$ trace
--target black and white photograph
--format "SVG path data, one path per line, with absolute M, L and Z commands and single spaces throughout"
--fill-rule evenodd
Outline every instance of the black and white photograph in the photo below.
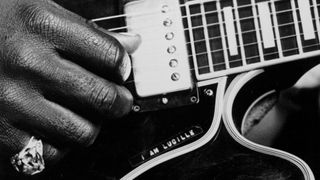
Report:
M 0 180 L 222 180 L 320 180 L 320 0 L 0 0 Z

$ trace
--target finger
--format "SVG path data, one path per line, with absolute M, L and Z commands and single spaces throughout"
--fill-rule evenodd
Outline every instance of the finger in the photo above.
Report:
M 133 98 L 130 92 L 126 88 L 113 83 L 97 76 L 77 65 L 67 60 L 54 56 L 46 62 L 47 67 L 41 66 L 37 68 L 40 72 L 41 76 L 46 79 L 46 83 L 42 83 L 45 94 L 46 93 L 50 96 L 56 97 L 58 103 L 72 109 L 76 103 L 80 110 L 84 110 L 93 109 L 100 113 L 108 118 L 118 118 L 123 116 L 130 112 L 133 104 Z
M 21 101 L 17 100 L 15 103 L 15 110 L 18 114 L 13 121 L 14 126 L 22 129 L 38 136 L 53 144 L 60 146 L 67 145 L 67 146 L 76 145 L 88 146 L 92 144 L 97 136 L 100 128 L 96 125 L 66 109 L 41 97 L 36 97 L 30 96 L 23 99 L 27 100 Z
M 138 48 L 141 43 L 141 37 L 139 34 L 127 33 L 128 32 L 122 33 L 118 33 L 107 31 L 107 30 L 103 28 L 97 27 L 99 30 L 107 34 L 116 38 L 129 54 L 131 54 L 135 52 Z
M 297 82 L 294 86 L 296 88 L 300 89 L 304 89 L 319 88 L 320 86 L 320 65 L 317 65 L 303 75 Z
M 55 48 L 59 49 L 62 54 L 68 58 L 94 72 L 107 76 L 113 75 L 120 80 L 125 81 L 129 73 L 130 67 L 130 59 L 127 52 L 115 38 L 96 29 L 88 23 L 83 21 L 80 17 L 66 15 L 66 13 L 61 13 L 60 9 L 53 6 L 45 10 L 39 10 L 39 7 L 35 6 L 25 12 L 32 12 L 32 16 L 25 20 L 29 31 L 32 31 L 50 40 L 54 44 Z
M 132 104 L 133 98 L 130 92 L 126 88 L 122 87 L 93 74 L 87 70 L 76 64 L 60 57 L 48 49 L 39 47 L 39 45 L 24 47 L 27 44 L 22 41 L 19 46 L 19 50 L 20 54 L 16 57 L 14 61 L 10 61 L 10 68 L 14 68 L 15 72 L 20 72 L 19 77 L 20 79 L 24 77 L 28 78 L 29 83 L 32 76 L 32 83 L 36 84 L 37 87 L 42 89 L 47 97 L 51 100 L 72 110 L 76 107 L 81 107 L 77 110 L 85 110 L 92 109 L 107 117 L 112 118 L 120 117 L 130 112 Z M 21 76 L 21 72 L 25 74 L 25 76 Z

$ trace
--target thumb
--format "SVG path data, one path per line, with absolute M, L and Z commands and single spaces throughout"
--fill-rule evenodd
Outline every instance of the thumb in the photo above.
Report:
M 295 88 L 302 89 L 320 88 L 320 65 L 317 65 L 303 75 L 297 82 L 294 86 Z
M 88 21 L 88 23 L 96 29 L 104 33 L 113 37 L 119 41 L 120 43 L 125 49 L 127 53 L 131 54 L 135 52 L 141 43 L 141 36 L 138 34 L 124 32 L 120 33 L 111 32 L 103 28 L 98 26 L 95 22 L 91 21 Z
M 131 54 L 135 52 L 138 48 L 141 43 L 141 36 L 137 34 L 129 33 L 119 33 L 109 32 L 107 33 L 117 39 L 129 54 Z

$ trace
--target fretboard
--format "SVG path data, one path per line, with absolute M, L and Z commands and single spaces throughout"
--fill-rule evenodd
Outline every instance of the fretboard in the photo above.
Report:
M 188 44 L 189 57 L 194 63 L 195 73 L 198 80 L 202 80 L 253 69 L 309 57 L 320 55 L 320 47 L 319 43 L 320 33 L 320 22 L 319 17 L 320 5 L 320 0 L 238 0 L 208 1 L 200 0 L 186 2 L 182 9 L 183 20 Z

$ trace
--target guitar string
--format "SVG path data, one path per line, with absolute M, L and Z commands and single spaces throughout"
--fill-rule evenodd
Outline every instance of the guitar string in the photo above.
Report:
M 162 11 L 160 10 L 162 9 L 157 9 L 159 10 L 152 11 L 148 11 L 136 13 L 126 14 L 122 14 L 110 16 L 95 18 L 90 21 L 94 21 L 94 22 L 107 20 L 116 19 L 127 17 L 134 17 L 146 15 L 151 13 L 157 14 Z M 212 2 L 199 2 L 199 4 L 187 4 L 179 5 L 180 8 L 185 7 L 185 8 L 194 5 L 198 5 L 208 3 L 212 3 L 215 1 L 210 1 Z M 235 7 L 231 7 L 232 10 L 234 10 L 242 8 L 253 7 L 253 5 L 251 4 L 245 4 L 247 5 L 243 5 Z M 208 11 L 205 13 L 216 13 L 221 11 L 216 10 L 211 10 L 213 11 Z M 203 13 L 199 12 L 201 13 L 192 14 L 191 16 L 203 15 Z M 178 9 L 174 11 L 170 10 L 167 12 L 179 12 L 182 10 Z M 275 3 L 281 0 L 275 0 L 275 2 L 273 3 Z M 184 17 L 188 17 L 187 15 L 185 16 L 181 16 Z M 313 7 L 315 5 L 313 5 L 309 7 Z M 316 5 L 320 5 L 320 4 L 316 4 Z M 222 11 L 224 10 L 220 10 Z
M 196 13 L 194 14 L 181 16 L 182 20 L 183 18 L 187 18 L 189 17 L 191 18 L 195 16 L 204 15 L 212 14 L 220 12 L 222 12 L 222 9 L 221 11 L 215 10 L 211 11 L 208 11 L 204 13 Z M 119 26 L 121 27 L 117 27 L 109 29 L 109 31 L 116 31 L 124 29 L 126 29 L 129 27 L 127 26 Z M 98 19 L 93 19 L 90 21 L 97 22 L 107 20 L 109 20 L 109 18 L 96 18 Z M 142 29 L 150 27 L 151 26 L 140 26 L 142 27 L 137 27 L 141 29 Z M 241 6 L 238 7 L 241 8 L 251 7 L 251 5 L 247 5 L 243 6 L 239 7 Z M 153 11 L 154 13 L 152 14 L 158 14 L 161 12 L 157 11 Z M 171 12 L 180 12 L 180 9 L 173 11 L 168 11 Z M 135 17 L 143 15 L 143 14 L 140 13 L 139 15 L 137 12 L 137 15 Z M 280 11 L 277 13 L 281 13 Z M 187 28 L 183 30 L 189 29 Z M 231 8 L 234 9 L 236 8 Z M 129 17 L 131 17 L 130 15 Z
M 290 12 L 291 12 L 295 10 L 299 10 L 299 8 L 295 8 L 297 9 L 292 9 L 281 11 L 271 13 L 271 15 L 277 15 L 281 13 Z M 193 14 L 190 16 L 189 17 L 200 15 L 205 15 L 211 13 L 220 12 L 218 11 L 208 11 L 210 12 L 203 13 Z M 117 15 L 119 16 L 109 17 L 108 17 L 104 19 L 100 18 L 101 19 L 94 19 L 95 22 L 109 19 L 118 18 L 122 15 Z M 247 7 L 252 7 L 251 3 L 250 5 L 243 6 L 239 6 L 231 9 L 233 9 Z M 225 62 L 221 63 L 216 63 L 212 66 L 224 65 L 227 63 Z M 252 17 L 248 17 L 240 19 L 239 20 L 244 20 L 249 19 L 255 18 L 253 15 Z M 226 38 L 228 36 L 221 36 L 219 37 L 215 37 L 210 39 Z M 244 44 L 244 46 L 251 46 L 259 43 L 251 43 L 249 44 Z M 295 50 L 299 50 L 299 48 L 293 48 L 295 49 L 290 49 L 282 52 L 292 51 Z M 264 56 L 270 56 L 268 55 L 278 54 L 278 52 L 273 52 L 275 53 L 264 54 Z M 291 23 L 283 24 L 280 26 L 290 25 L 296 23 L 294 22 Z M 234 62 L 241 61 L 242 63 L 242 59 L 237 59 L 229 62 Z M 135 16 L 147 14 L 145 13 L 137 13 Z M 209 25 L 220 25 L 220 23 L 214 23 L 212 24 L 206 24 Z M 200 28 L 206 26 L 199 26 L 197 27 L 193 27 L 192 29 Z M 225 49 L 219 49 L 221 50 L 210 51 L 213 52 L 222 51 Z M 255 57 L 251 57 L 248 59 L 258 58 L 261 56 L 257 56 Z M 285 38 L 290 38 L 288 37 L 281 37 L 280 40 L 284 39 Z M 208 68 L 203 66 L 197 69 Z M 316 46 L 319 44 L 313 44 L 315 45 L 311 45 L 310 47 Z M 313 5 L 309 7 L 314 9 L 314 5 Z M 124 14 L 121 16 L 128 16 L 128 14 Z M 183 30 L 188 30 L 191 28 L 186 28 Z M 241 33 L 246 33 L 251 32 L 249 31 L 245 32 L 243 32 Z M 198 40 L 194 42 L 198 42 L 203 40 Z M 207 54 L 209 52 L 204 52 L 203 54 Z M 191 71 L 195 70 L 194 68 L 192 69 L 189 70 Z M 192 42 L 187 42 L 187 44 L 190 44 Z M 184 18 L 189 16 L 182 16 Z M 302 48 L 309 48 L 307 47 L 306 46 Z M 123 27 L 123 28 L 127 28 L 127 26 Z M 236 35 L 239 35 L 239 33 L 236 33 Z M 194 55 L 189 55 L 189 57 L 192 56 Z M 197 54 L 195 55 L 197 55 L 201 54 L 201 53 Z M 256 31 L 253 29 L 253 30 L 250 31 Z M 234 20 L 234 21 L 238 21 L 238 20 Z M 301 23 L 301 20 L 300 22 L 297 23 Z M 239 48 L 240 46 L 236 47 Z M 133 14 L 130 15 L 133 16 Z M 313 20 L 315 20 L 314 17 Z M 296 37 L 295 34 L 294 37 Z M 318 3 L 317 6 L 319 5 Z M 274 25 L 273 28 L 275 27 Z M 262 29 L 257 29 L 260 30 Z M 302 35 L 304 34 L 299 34 Z M 202 39 L 205 40 L 207 39 Z M 277 40 L 278 40 L 278 39 L 274 39 Z M 229 49 L 228 47 L 227 50 Z
M 276 15 L 278 15 L 284 13 L 296 11 L 301 9 L 297 8 L 294 8 L 296 9 L 290 9 L 274 12 L 270 13 L 271 16 Z M 131 27 L 127 26 L 119 26 L 121 27 L 117 27 L 109 29 L 107 30 L 111 31 L 115 31 L 126 30 Z M 233 20 L 233 22 L 248 20 L 253 19 L 256 17 L 254 16 L 250 16 L 248 17 L 244 17 L 237 20 Z M 201 26 L 197 26 L 190 28 L 189 27 L 182 29 L 185 30 L 192 30 L 198 28 L 205 27 L 207 26 L 199 25 Z M 139 26 L 141 27 L 136 27 L 136 29 L 143 29 L 156 28 L 153 26 Z M 217 23 L 211 23 L 205 25 L 209 26 L 220 25 L 220 22 L 215 22 Z M 210 13 L 208 12 L 209 13 L 199 14 L 205 16 L 209 14 L 211 14 L 211 11 Z M 187 18 L 187 16 L 182 16 L 182 18 Z M 258 18 L 261 16 L 259 15 L 255 16 Z M 310 6 L 310 8 L 315 8 L 312 6 Z M 227 22 L 225 21 L 221 22 L 223 23 Z
M 275 16 L 273 15 L 278 15 L 283 13 L 295 11 L 300 10 L 299 8 L 294 8 L 296 9 L 288 9 L 280 11 L 275 12 L 271 12 L 270 15 Z M 181 17 L 184 18 L 195 16 L 204 15 L 204 16 L 210 14 L 219 12 L 217 11 L 210 11 L 208 12 L 195 14 L 190 16 L 186 15 Z M 130 27 L 128 26 L 121 26 L 119 27 L 115 27 L 107 30 L 112 31 L 126 30 Z M 237 20 L 233 20 L 233 22 L 235 22 L 252 19 L 256 17 L 258 18 L 261 16 L 259 15 L 255 16 L 252 16 L 241 18 Z M 182 29 L 185 30 L 192 30 L 197 28 L 206 27 L 202 25 L 200 26 L 198 26 L 190 28 L 189 27 Z M 138 29 L 143 29 L 152 28 L 156 28 L 153 26 L 141 26 L 139 27 L 135 27 Z M 212 23 L 206 25 L 208 26 L 212 26 L 221 24 L 218 21 L 217 23 Z M 311 5 L 310 8 L 317 8 L 320 4 L 315 4 L 317 5 Z M 94 18 L 94 22 L 98 22 L 100 21 L 96 21 Z M 225 23 L 226 21 L 221 22 L 222 23 Z M 223 11 L 222 9 L 221 12 Z M 93 21 L 92 19 L 91 21 Z
M 299 22 L 292 22 L 283 24 L 276 26 L 272 26 L 272 28 L 277 28 L 290 25 L 294 25 L 296 23 L 302 23 L 302 21 L 297 21 Z M 258 30 L 259 31 L 263 30 L 259 27 L 259 28 L 241 32 L 241 34 L 247 33 L 254 32 Z M 209 38 L 209 40 L 220 39 L 229 37 L 226 35 L 222 36 L 217 36 Z M 189 45 L 191 43 L 195 43 L 207 40 L 205 39 L 200 39 L 193 42 L 189 41 L 188 42 L 187 40 L 186 45 Z M 153 40 L 159 39 L 157 38 L 147 38 L 149 39 L 144 39 L 144 41 Z M 217 51 L 221 51 L 224 49 L 217 49 L 219 50 L 214 50 Z M 314 18 L 311 20 L 315 21 L 318 19 Z M 234 35 L 240 35 L 240 33 L 238 32 Z M 215 23 L 214 25 L 219 25 L 219 23 Z M 193 29 L 193 30 L 197 28 L 199 28 L 200 27 L 191 28 Z M 200 26 L 204 28 L 206 26 Z M 244 44 L 245 47 L 248 44 Z M 315 33 L 318 31 L 314 31 Z M 239 46 L 236 47 L 239 48 Z M 302 35 L 304 34 L 299 34 Z M 282 37 L 285 38 L 287 37 Z M 254 44 L 249 44 L 252 45 Z M 277 40 L 276 38 L 275 40 Z M 227 49 L 229 49 L 228 47 Z
M 262 63 L 264 62 L 259 60 L 259 62 L 255 62 L 250 64 L 237 66 L 238 67 L 228 68 L 230 69 L 224 68 L 226 69 L 211 72 L 205 73 L 203 74 L 210 74 L 214 75 L 214 73 L 217 73 L 225 71 L 227 75 L 229 73 L 226 71 L 232 70 L 236 68 L 241 68 L 241 67 L 253 65 L 258 63 Z M 124 83 L 125 85 L 134 83 L 145 82 L 150 82 L 152 81 L 142 81 L 130 80 L 132 81 L 127 81 Z M 298 46 L 297 48 L 294 48 L 283 50 L 282 53 L 291 52 L 297 50 L 299 50 Z M 197 69 L 198 70 L 210 67 L 211 66 L 202 66 L 204 67 L 196 68 L 190 68 L 189 70 L 192 72 Z M 279 52 L 271 52 L 273 53 L 268 53 L 264 54 L 264 56 L 279 55 Z M 312 45 L 306 46 L 303 48 L 311 48 L 317 46 L 319 46 L 319 44 L 314 44 Z M 229 63 L 242 62 L 242 59 L 235 59 L 237 60 L 229 61 Z M 226 62 L 220 62 L 222 63 L 218 63 L 214 66 L 222 65 L 226 65 Z M 260 58 L 260 55 L 258 55 L 256 56 L 251 57 L 248 59 Z M 271 59 L 269 60 L 265 60 L 265 62 L 268 62 L 276 60 L 278 59 Z M 291 56 L 297 55 L 301 55 L 299 54 L 295 54 Z M 152 82 L 156 83 L 158 82 L 153 81 Z M 212 78 L 214 78 L 213 76 Z
M 203 52 L 192 54 L 188 54 L 188 58 L 201 55 L 205 55 L 209 53 L 213 53 L 222 51 L 227 50 L 227 51 L 231 49 L 229 47 L 225 48 L 217 49 L 210 51 L 207 50 Z M 296 36 L 300 35 L 298 36 L 302 36 L 304 35 L 303 33 L 297 34 L 295 32 L 295 34 L 287 36 L 285 36 L 278 38 L 274 38 L 274 41 L 281 41 L 286 39 L 298 37 Z M 251 42 L 253 43 L 248 43 L 241 45 L 237 45 L 236 48 L 244 48 L 250 46 L 254 46 L 254 45 L 258 46 L 259 44 L 259 42 Z M 223 36 L 218 36 L 220 37 L 214 37 L 214 39 L 218 39 L 225 38 L 228 36 L 221 37 Z M 151 54 L 155 54 L 150 52 L 151 53 L 145 53 L 146 55 Z M 144 66 L 142 67 L 148 68 L 151 66 Z M 189 44 L 193 42 L 188 42 L 185 44 Z M 314 31 L 315 35 L 318 31 Z M 320 45 L 318 42 L 317 44 L 313 44 L 316 45 Z M 203 41 L 207 39 L 205 39 L 200 40 Z M 215 66 L 215 63 L 212 65 Z M 254 31 L 256 30 L 252 30 L 250 31 Z M 305 48 L 306 46 L 302 47 Z M 135 66 L 132 67 L 135 68 Z M 141 68 L 141 66 L 138 67 Z M 313 39 L 316 40 L 318 39 Z M 278 47 L 273 47 L 276 48 Z M 294 24 L 293 22 L 292 24 Z
M 188 45 L 192 43 L 196 43 L 203 42 L 207 40 L 209 41 L 223 39 L 229 37 L 226 35 L 222 36 L 215 36 L 207 39 L 205 38 L 196 40 L 192 42 L 190 41 L 186 41 L 186 45 Z M 247 46 L 258 45 L 258 42 L 252 42 L 254 43 L 249 43 L 241 45 L 236 46 L 236 48 L 240 48 L 244 46 Z M 202 53 L 194 54 L 196 55 L 200 55 L 204 53 L 217 52 L 225 50 L 223 49 L 217 49 L 213 51 L 200 52 Z M 249 33 L 256 32 L 256 29 L 250 29 L 252 30 L 242 31 L 241 34 L 243 34 Z M 295 37 L 296 37 L 296 34 L 288 36 L 284 36 L 279 39 L 281 40 L 288 38 Z M 290 25 L 294 25 L 295 22 L 290 22 L 292 23 L 288 23 L 277 26 L 277 27 L 281 27 Z M 159 38 L 148 38 L 143 40 L 148 40 L 148 41 L 152 40 L 156 40 Z M 236 36 L 239 36 L 240 34 L 241 33 L 235 33 Z M 314 33 L 317 33 L 319 31 L 314 31 Z M 224 49 L 228 50 L 231 48 L 226 48 Z M 302 33 L 300 33 L 300 35 L 305 35 Z M 275 38 L 274 40 L 280 40 Z M 300 23 L 301 21 L 297 22 Z M 189 57 L 192 56 L 191 54 Z M 272 27 L 275 28 L 275 26 Z M 259 29 L 257 30 L 262 30 L 260 29 Z M 255 33 L 254 36 L 256 36 Z M 146 54 L 148 54 L 147 52 Z
M 116 19 L 127 17 L 135 17 L 142 16 L 150 14 L 156 14 L 161 13 L 162 9 L 160 8 L 157 10 L 151 11 L 147 11 L 135 13 L 127 14 L 122 14 L 110 16 L 96 18 L 91 20 L 91 21 L 95 21 L 94 22 L 107 20 Z M 249 4 L 248 5 L 244 5 L 236 7 L 232 7 L 232 10 L 234 10 L 238 8 L 243 8 L 250 7 L 253 5 Z M 190 6 L 191 5 L 185 4 L 177 6 L 180 8 L 185 7 L 185 8 Z M 174 11 L 169 9 L 169 11 L 167 11 L 167 13 L 172 12 L 179 12 L 182 10 L 178 9 Z M 210 13 L 218 12 L 218 10 L 212 10 L 214 11 L 210 11 Z M 199 4 L 190 4 L 193 5 L 200 5 L 201 1 Z M 200 13 L 196 14 L 198 15 L 202 14 Z M 206 2 L 201 2 L 204 3 Z M 188 16 L 183 16 L 186 17 Z M 214 2 L 213 0 L 212 2 Z M 194 15 L 196 15 L 195 13 Z

